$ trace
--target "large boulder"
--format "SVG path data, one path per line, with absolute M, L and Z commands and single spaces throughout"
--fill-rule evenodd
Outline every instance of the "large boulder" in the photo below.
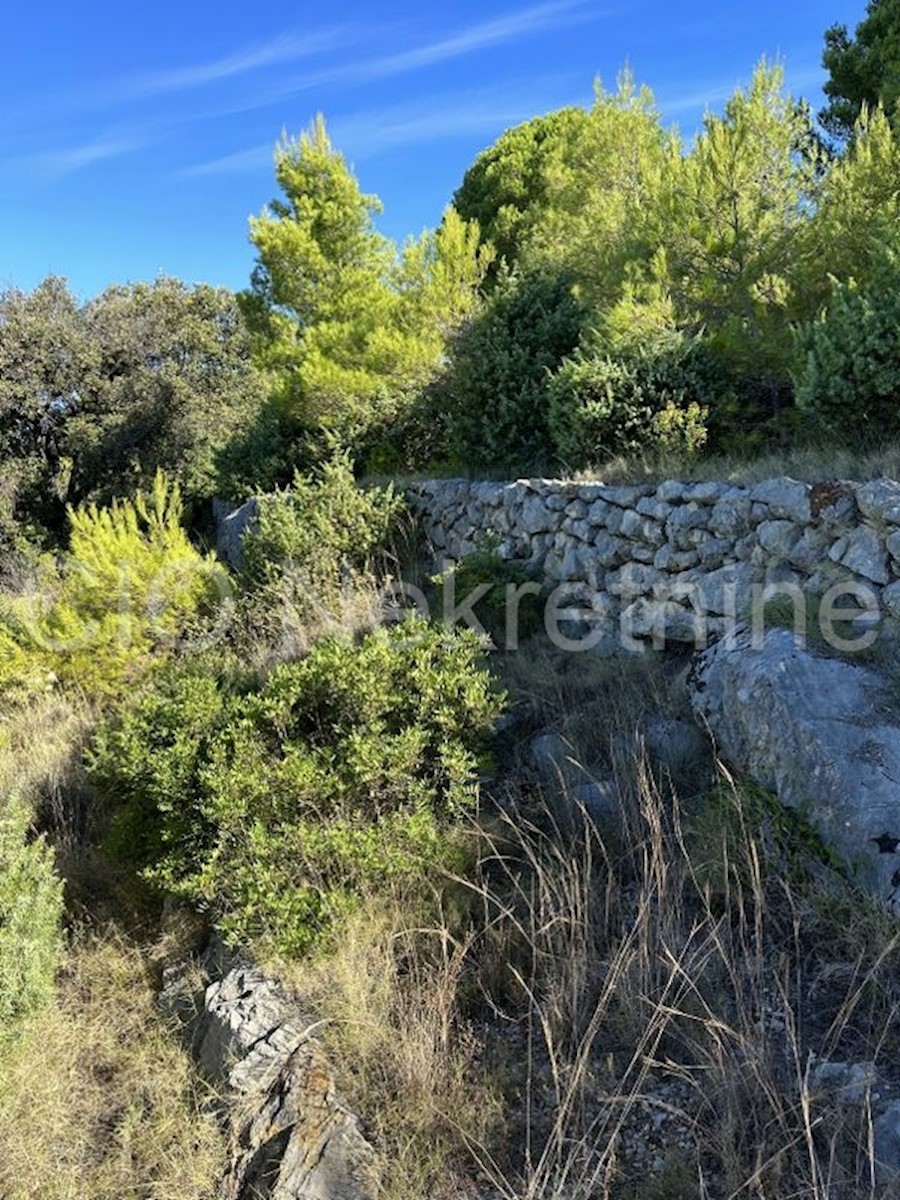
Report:
M 826 843 L 833 847 L 873 894 L 895 911 L 900 911 L 900 718 L 886 680 L 876 670 L 816 652 L 791 630 L 771 629 L 755 645 L 748 630 L 722 640 L 696 656 L 689 682 L 692 703 L 697 716 L 707 725 L 724 758 L 763 787 L 775 793 L 786 806 L 802 810 Z

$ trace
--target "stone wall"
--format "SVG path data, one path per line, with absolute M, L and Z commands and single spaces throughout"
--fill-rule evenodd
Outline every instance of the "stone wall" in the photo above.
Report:
M 410 484 L 407 495 L 421 518 L 436 561 L 456 561 L 480 548 L 493 548 L 504 559 L 518 561 L 535 577 L 568 586 L 573 615 L 591 624 L 627 614 L 629 629 L 636 637 L 663 636 L 668 640 L 696 641 L 698 611 L 703 615 L 705 632 L 720 633 L 728 616 L 741 616 L 750 596 L 773 584 L 823 596 L 837 583 L 855 585 L 864 601 L 890 616 L 900 616 L 900 484 L 882 479 L 859 484 L 841 481 L 814 485 L 782 477 L 744 486 L 721 482 L 664 482 L 657 485 L 621 486 L 536 479 L 499 483 L 447 479 Z

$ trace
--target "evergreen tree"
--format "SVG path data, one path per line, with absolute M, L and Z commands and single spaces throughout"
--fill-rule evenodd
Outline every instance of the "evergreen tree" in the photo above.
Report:
M 241 299 L 260 363 L 270 371 L 283 407 L 302 429 L 331 431 L 347 444 L 358 445 L 395 418 L 442 361 L 445 332 L 471 309 L 490 256 L 478 248 L 477 232 L 448 212 L 441 230 L 409 245 L 403 254 L 373 227 L 380 201 L 363 193 L 342 155 L 331 146 L 322 117 L 296 141 L 284 141 L 276 151 L 276 177 L 284 196 L 251 221 L 251 238 L 259 252 L 251 289 Z
M 900 0 L 869 0 L 866 17 L 857 25 L 854 36 L 850 35 L 846 25 L 837 24 L 826 31 L 823 64 L 830 74 L 823 88 L 829 104 L 821 110 L 820 118 L 828 131 L 838 138 L 850 138 L 865 107 L 883 106 L 893 121 L 900 96 Z

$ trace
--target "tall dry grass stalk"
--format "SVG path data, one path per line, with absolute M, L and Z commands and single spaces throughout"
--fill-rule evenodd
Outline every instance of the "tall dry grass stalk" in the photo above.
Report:
M 644 762 L 637 762 L 626 808 L 626 828 L 611 842 L 584 811 L 576 833 L 561 833 L 554 819 L 559 799 L 547 797 L 535 811 L 511 805 L 501 812 L 480 886 L 492 967 L 485 981 L 495 1007 L 523 1025 L 526 1050 L 519 1159 L 481 1148 L 479 1165 L 503 1200 L 585 1200 L 622 1196 L 805 1198 L 812 1200 L 888 1195 L 873 1162 L 871 1097 L 853 1105 L 813 1089 L 810 1064 L 854 1049 L 876 1060 L 897 1035 L 898 935 L 865 900 L 837 878 L 823 882 L 818 904 L 816 886 L 773 860 L 765 830 L 746 821 L 739 786 L 728 782 L 734 819 L 716 845 L 698 844 L 676 802 L 666 795 Z M 680 1087 L 674 1124 L 689 1133 L 689 1153 L 678 1150 L 669 1182 L 622 1155 L 623 1132 L 647 1108 L 668 1106 L 667 1080 Z M 856 906 L 857 929 L 812 947 L 830 928 L 828 905 L 843 888 L 846 905 L 833 915 L 839 922 Z M 834 971 L 844 953 L 862 935 L 864 948 L 843 980 Z M 864 1008 L 879 1018 L 860 1044 L 858 1019 Z M 873 1009 L 872 989 L 885 992 Z

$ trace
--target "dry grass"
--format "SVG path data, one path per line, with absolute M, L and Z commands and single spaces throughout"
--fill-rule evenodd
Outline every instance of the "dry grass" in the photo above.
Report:
M 223 1150 L 208 1096 L 199 1090 L 186 1053 L 159 1015 L 141 952 L 110 935 L 102 939 L 88 938 L 71 949 L 60 983 L 58 1004 L 36 1018 L 24 1037 L 5 1056 L 0 1084 L 0 1194 L 7 1200 L 193 1200 L 215 1196 Z
M 475 1028 L 466 1015 L 461 991 L 475 970 L 470 960 L 476 938 L 451 930 L 458 922 L 438 921 L 429 926 L 409 925 L 419 903 L 383 897 L 369 899 L 351 919 L 332 949 L 315 963 L 287 969 L 288 978 L 324 1021 L 323 1036 L 332 1051 L 345 1095 L 363 1118 L 377 1151 L 370 1184 L 379 1200 L 456 1200 L 472 1194 L 474 1163 L 470 1150 L 495 1136 L 502 1117 L 499 1096 L 478 1069 L 480 1048 Z
M 157 1011 L 147 953 L 115 933 L 73 932 L 62 963 L 55 999 L 0 1043 L 0 1195 L 5 1200 L 196 1200 L 215 1195 L 223 1151 L 209 1098 L 200 1091 L 187 1054 Z M 88 849 L 90 814 L 81 782 L 81 753 L 93 720 L 88 707 L 60 697 L 48 697 L 7 715 L 0 725 L 0 797 L 26 801 L 55 848 L 58 871 L 65 877 L 70 905 L 82 912 L 85 888 L 104 893 L 104 906 L 123 914 L 122 896 L 111 897 L 107 870 Z M 96 905 L 90 919 L 98 925 Z
M 764 802 L 729 780 L 686 816 L 640 760 L 625 784 L 625 828 L 612 845 L 585 815 L 575 831 L 559 829 L 560 795 L 518 792 L 479 830 L 484 852 L 476 876 L 449 881 L 454 907 L 426 926 L 411 928 L 410 908 L 401 901 L 367 905 L 326 958 L 294 972 L 294 980 L 322 1016 L 346 1085 L 381 1153 L 375 1195 L 392 1200 L 487 1198 L 502 1200 L 859 1200 L 896 1194 L 877 1182 L 872 1158 L 872 1092 L 853 1105 L 813 1088 L 811 1070 L 817 1060 L 874 1061 L 889 1096 L 900 1089 L 894 1063 L 900 1042 L 900 938 L 895 923 L 817 857 L 814 840 L 792 842 Z M 635 1140 L 651 1129 L 648 1148 L 639 1152 Z
M 691 710 L 685 681 L 690 659 L 687 653 L 647 651 L 626 661 L 619 657 L 605 660 L 590 653 L 571 654 L 554 647 L 548 638 L 539 634 L 521 652 L 498 657 L 498 679 L 510 697 L 510 712 L 515 721 L 499 750 L 505 778 L 522 779 L 521 764 L 530 762 L 529 744 L 536 733 L 557 733 L 569 749 L 574 761 L 603 776 L 633 774 L 643 735 L 650 723 L 684 718 Z M 690 791 L 706 783 L 709 761 L 686 762 L 674 783 Z
M 380 895 L 363 904 L 325 956 L 281 971 L 320 1017 L 347 1096 L 378 1149 L 372 1184 L 376 1200 L 872 1200 L 898 1193 L 878 1183 L 872 1151 L 873 1095 L 851 1105 L 812 1087 L 812 1066 L 818 1059 L 876 1063 L 885 1095 L 900 1095 L 900 936 L 893 922 L 824 862 L 813 839 L 784 825 L 755 793 L 726 777 L 712 794 L 676 793 L 642 757 L 636 732 L 651 717 L 685 714 L 683 661 L 651 654 L 627 664 L 562 653 L 536 638 L 526 652 L 497 658 L 518 719 L 510 757 L 538 730 L 557 730 L 585 765 L 615 769 L 623 795 L 623 820 L 614 835 L 597 827 L 563 791 L 513 771 L 473 832 L 480 863 L 463 877 L 435 881 L 434 897 Z M 224 1153 L 210 1097 L 200 1089 L 186 1054 L 155 1008 L 149 956 L 116 937 L 81 936 L 70 951 L 56 1006 L 36 1017 L 27 1037 L 6 1052 L 0 1084 L 0 1195 L 6 1200 L 196 1200 L 214 1196 Z M 74 756 L 87 716 L 50 700 L 27 721 L 3 726 L 0 780 L 71 807 Z M 326 629 L 279 615 L 287 634 L 272 653 L 266 631 L 255 644 L 260 655 L 295 655 Z M 360 588 L 337 624 L 345 633 L 370 628 L 381 616 L 376 590 Z
M 62 697 L 51 695 L 42 700 L 32 702 L 28 707 L 10 712 L 5 718 L 0 713 L 0 797 L 14 793 L 25 799 L 39 793 L 47 798 L 60 797 L 69 787 L 92 718 L 88 707 Z
M 875 1183 L 871 1147 L 871 1095 L 848 1107 L 812 1090 L 809 1065 L 818 1058 L 874 1061 L 889 1079 L 898 1038 L 900 937 L 893 922 L 824 867 L 806 876 L 805 863 L 784 861 L 785 850 L 764 826 L 743 818 L 748 806 L 737 787 L 729 788 L 728 818 L 705 822 L 702 843 L 658 791 L 648 770 L 637 767 L 622 852 L 614 858 L 589 818 L 572 838 L 561 837 L 548 810 L 505 809 L 480 888 L 492 952 L 481 957 L 485 992 L 508 1025 L 518 1026 L 522 1055 L 515 1116 L 522 1137 L 480 1163 L 503 1200 L 596 1200 L 624 1196 L 710 1197 L 829 1200 L 894 1194 Z M 627 1153 L 631 1126 L 647 1126 L 653 1109 L 666 1112 L 670 1128 L 684 1134 L 668 1146 L 675 1156 L 655 1175 Z M 711 861 L 725 887 L 710 886 Z
M 727 481 L 748 484 L 771 478 L 787 476 L 813 483 L 838 479 L 861 481 L 881 476 L 895 479 L 900 477 L 900 444 L 891 443 L 866 449 L 853 449 L 832 443 L 819 446 L 800 446 L 760 454 L 750 458 L 742 454 L 718 455 L 689 458 L 676 454 L 616 459 L 578 473 L 580 479 L 602 479 L 610 484 L 652 482 L 668 479 Z
M 797 446 L 748 457 L 746 453 L 693 456 L 675 452 L 664 452 L 612 458 L 574 472 L 567 472 L 558 465 L 534 464 L 526 471 L 507 468 L 488 468 L 470 472 L 463 469 L 436 470 L 428 473 L 428 478 L 455 477 L 503 481 L 519 476 L 576 479 L 585 482 L 603 481 L 608 484 L 654 483 L 667 479 L 751 483 L 775 477 L 788 476 L 811 482 L 845 479 L 860 481 L 882 476 L 894 479 L 900 478 L 900 444 L 888 443 L 867 449 L 852 449 L 835 444 Z M 411 483 L 426 476 L 408 476 L 396 484 Z

